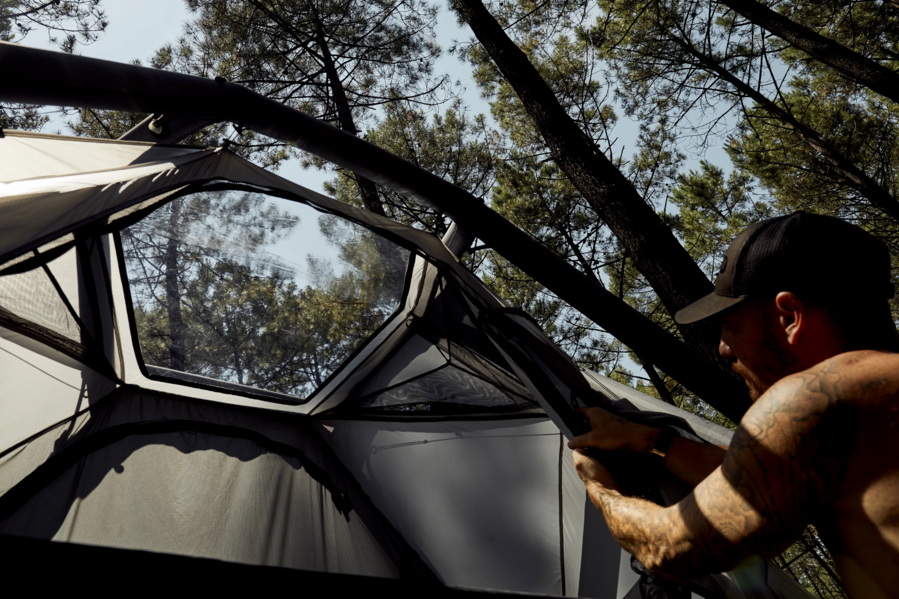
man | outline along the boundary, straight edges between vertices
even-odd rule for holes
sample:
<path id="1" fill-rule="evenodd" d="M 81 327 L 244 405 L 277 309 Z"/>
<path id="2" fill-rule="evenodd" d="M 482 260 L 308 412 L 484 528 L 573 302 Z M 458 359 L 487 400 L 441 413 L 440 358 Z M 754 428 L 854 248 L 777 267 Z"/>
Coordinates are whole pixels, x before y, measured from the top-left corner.
<path id="1" fill-rule="evenodd" d="M 886 597 L 899 595 L 899 353 L 899 342 L 886 300 L 892 296 L 889 256 L 885 247 L 860 229 L 834 218 L 800 212 L 758 223 L 737 236 L 726 253 L 713 293 L 678 312 L 674 319 L 683 324 L 707 318 L 720 318 L 722 329 L 719 350 L 746 381 L 753 403 L 736 430 L 729 449 L 696 443 L 666 432 L 621 420 L 600 409 L 584 410 L 594 430 L 571 440 L 570 448 L 622 449 L 664 456 L 664 467 L 693 486 L 695 490 L 677 505 L 665 508 L 643 500 L 624 496 L 604 466 L 580 449 L 574 452 L 575 467 L 618 542 L 653 572 L 677 580 L 731 569 L 752 555 L 776 556 L 796 540 L 808 523 L 814 523 L 833 554 L 840 576 L 851 597 Z"/>

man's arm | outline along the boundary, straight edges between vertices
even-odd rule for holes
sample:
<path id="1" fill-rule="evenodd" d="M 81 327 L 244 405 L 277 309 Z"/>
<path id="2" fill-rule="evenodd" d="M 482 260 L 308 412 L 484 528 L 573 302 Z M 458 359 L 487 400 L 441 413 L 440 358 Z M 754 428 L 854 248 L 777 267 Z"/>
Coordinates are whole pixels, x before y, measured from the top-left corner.
<path id="1" fill-rule="evenodd" d="M 619 543 L 652 571 L 675 578 L 689 578 L 730 569 L 751 555 L 775 556 L 798 536 L 810 520 L 814 507 L 832 492 L 832 485 L 814 473 L 812 460 L 819 448 L 811 433 L 835 398 L 840 376 L 825 362 L 814 369 L 782 380 L 771 388 L 747 413 L 736 433 L 722 465 L 696 487 L 693 493 L 674 506 L 664 508 L 643 500 L 622 496 L 604 466 L 581 452 L 575 452 L 575 463 L 595 506 L 603 513 L 610 530 Z"/>
<path id="2" fill-rule="evenodd" d="M 622 449 L 645 455 L 651 454 L 660 430 L 628 421 L 600 408 L 586 408 L 579 411 L 590 420 L 592 432 L 574 438 L 569 443 L 569 448 L 594 447 L 607 451 Z M 696 486 L 722 464 L 727 448 L 697 442 L 681 437 L 676 437 L 664 458 L 664 467 L 692 487 Z"/>

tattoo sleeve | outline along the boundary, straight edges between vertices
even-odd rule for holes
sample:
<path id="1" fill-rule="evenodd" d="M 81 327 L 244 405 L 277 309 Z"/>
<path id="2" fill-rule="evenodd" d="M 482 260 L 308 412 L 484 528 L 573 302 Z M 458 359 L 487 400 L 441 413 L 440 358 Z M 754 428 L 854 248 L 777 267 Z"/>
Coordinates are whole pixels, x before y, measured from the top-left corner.
<path id="1" fill-rule="evenodd" d="M 641 499 L 626 497 L 597 483 L 587 485 L 593 504 L 602 512 L 613 535 L 623 547 L 634 555 L 652 572 L 680 578 L 693 578 L 699 575 L 729 570 L 751 555 L 772 556 L 782 551 L 798 536 L 814 515 L 814 511 L 834 490 L 834 477 L 815 472 L 816 456 L 822 449 L 817 441 L 816 427 L 820 427 L 827 411 L 835 403 L 840 381 L 838 373 L 829 370 L 826 363 L 809 374 L 794 375 L 772 387 L 749 411 L 738 429 L 722 465 L 696 487 L 693 493 L 677 504 L 666 508 Z"/>

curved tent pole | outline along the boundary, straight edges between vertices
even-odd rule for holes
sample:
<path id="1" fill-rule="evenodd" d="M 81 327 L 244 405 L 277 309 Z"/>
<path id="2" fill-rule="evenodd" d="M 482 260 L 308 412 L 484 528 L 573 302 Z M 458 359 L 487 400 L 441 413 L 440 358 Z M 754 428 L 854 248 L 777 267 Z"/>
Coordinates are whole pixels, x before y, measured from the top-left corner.
<path id="1" fill-rule="evenodd" d="M 633 349 L 737 423 L 749 405 L 745 388 L 698 352 L 665 331 L 485 205 L 470 193 L 364 140 L 289 107 L 220 78 L 216 80 L 0 42 L 0 70 L 4 76 L 0 100 L 33 104 L 73 106 L 177 116 L 180 123 L 229 122 L 290 144 L 357 173 L 381 185 L 443 213 L 629 347 Z"/>

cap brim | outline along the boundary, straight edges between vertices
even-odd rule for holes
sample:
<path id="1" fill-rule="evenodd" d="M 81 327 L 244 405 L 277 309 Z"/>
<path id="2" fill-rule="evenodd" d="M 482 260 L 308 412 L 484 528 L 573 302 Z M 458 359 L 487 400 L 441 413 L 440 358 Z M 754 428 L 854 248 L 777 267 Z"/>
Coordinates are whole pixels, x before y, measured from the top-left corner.
<path id="1" fill-rule="evenodd" d="M 674 319 L 678 324 L 690 324 L 704 319 L 719 313 L 743 301 L 746 297 L 729 297 L 718 295 L 713 292 L 680 310 L 675 314 Z"/>

